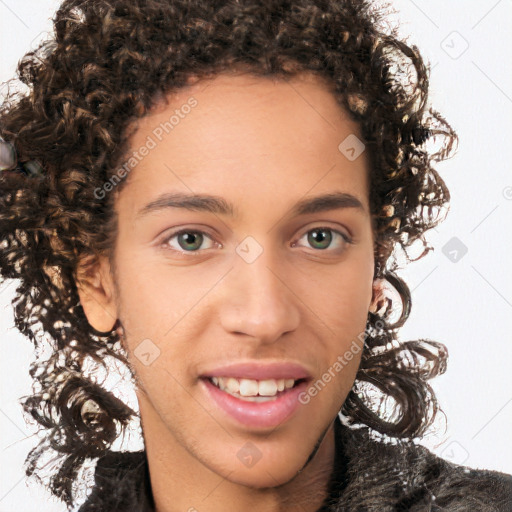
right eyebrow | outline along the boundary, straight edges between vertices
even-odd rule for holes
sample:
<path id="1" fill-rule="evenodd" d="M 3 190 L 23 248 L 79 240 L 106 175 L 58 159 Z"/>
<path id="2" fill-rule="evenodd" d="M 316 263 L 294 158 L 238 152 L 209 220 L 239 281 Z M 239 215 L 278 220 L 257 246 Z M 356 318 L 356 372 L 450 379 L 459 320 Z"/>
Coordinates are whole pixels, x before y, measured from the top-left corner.
<path id="1" fill-rule="evenodd" d="M 239 215 L 235 207 L 220 196 L 201 194 L 169 193 L 164 193 L 146 205 L 136 213 L 136 217 L 140 217 L 148 214 L 152 212 L 156 212 L 164 210 L 168 208 L 180 208 L 192 211 L 202 211 L 217 214 L 227 215 L 233 217 L 238 217 Z"/>

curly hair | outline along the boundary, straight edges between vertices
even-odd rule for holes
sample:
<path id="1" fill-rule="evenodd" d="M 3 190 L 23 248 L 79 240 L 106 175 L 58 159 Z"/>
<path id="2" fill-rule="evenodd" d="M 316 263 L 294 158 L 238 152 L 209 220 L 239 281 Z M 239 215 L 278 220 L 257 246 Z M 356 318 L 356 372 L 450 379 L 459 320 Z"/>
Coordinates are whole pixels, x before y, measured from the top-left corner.
<path id="1" fill-rule="evenodd" d="M 137 413 L 84 370 L 88 359 L 106 367 L 112 357 L 131 368 L 115 326 L 111 332 L 97 332 L 88 322 L 81 305 L 76 286 L 81 262 L 93 263 L 99 254 L 111 255 L 117 228 L 113 193 L 100 198 L 94 191 L 108 181 L 128 154 L 135 120 L 149 113 L 159 98 L 185 86 L 190 77 L 205 78 L 236 68 L 261 76 L 275 76 L 283 80 L 306 71 L 328 79 L 338 103 L 358 124 L 369 157 L 370 203 L 375 239 L 375 278 L 387 279 L 398 291 L 403 303 L 401 319 L 393 323 L 388 313 L 368 312 L 365 344 L 357 377 L 341 411 L 353 425 L 365 424 L 378 434 L 405 440 L 423 436 L 440 409 L 428 380 L 445 371 L 448 353 L 444 344 L 428 340 L 398 341 L 398 331 L 409 315 L 412 294 L 404 281 L 395 275 L 398 254 L 405 254 L 408 262 L 418 260 L 431 250 L 424 233 L 444 220 L 451 196 L 432 163 L 448 158 L 458 140 L 453 128 L 428 103 L 429 71 L 417 49 L 399 38 L 396 28 L 386 31 L 381 23 L 389 6 L 377 7 L 367 0 L 64 0 L 53 20 L 55 33 L 20 61 L 16 73 L 29 92 L 10 93 L 0 108 L 0 136 L 15 147 L 18 167 L 0 174 L 0 272 L 3 279 L 19 279 L 13 304 L 16 328 L 35 344 L 37 357 L 30 367 L 34 393 L 22 399 L 24 412 L 36 420 L 45 436 L 25 460 L 27 476 L 43 473 L 37 463 L 48 450 L 60 464 L 46 486 L 70 507 L 74 504 L 73 484 L 86 459 L 95 459 L 106 453 Z M 364 384 L 393 401 L 393 419 L 374 400 Z M 30 161 L 39 163 L 41 175 L 28 176 L 20 172 Z M 408 252 L 419 241 L 424 252 L 412 259 Z M 50 357 L 43 358 L 43 342 L 51 346 Z M 443 142 L 437 151 L 426 142 Z"/>

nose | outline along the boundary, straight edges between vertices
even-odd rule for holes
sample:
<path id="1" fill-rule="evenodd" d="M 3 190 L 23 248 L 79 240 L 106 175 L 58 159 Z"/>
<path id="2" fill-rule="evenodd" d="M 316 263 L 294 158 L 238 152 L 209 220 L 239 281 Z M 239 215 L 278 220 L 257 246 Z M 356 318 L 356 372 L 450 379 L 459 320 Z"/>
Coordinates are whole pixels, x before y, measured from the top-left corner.
<path id="1" fill-rule="evenodd" d="M 290 274 L 274 252 L 266 248 L 254 261 L 248 262 L 242 257 L 235 255 L 233 262 L 234 267 L 224 281 L 223 292 L 220 298 L 220 321 L 225 331 L 231 334 L 243 334 L 257 340 L 261 343 L 272 343 L 280 339 L 285 333 L 294 331 L 300 323 L 300 300 L 296 294 L 298 286 L 290 280 Z"/>

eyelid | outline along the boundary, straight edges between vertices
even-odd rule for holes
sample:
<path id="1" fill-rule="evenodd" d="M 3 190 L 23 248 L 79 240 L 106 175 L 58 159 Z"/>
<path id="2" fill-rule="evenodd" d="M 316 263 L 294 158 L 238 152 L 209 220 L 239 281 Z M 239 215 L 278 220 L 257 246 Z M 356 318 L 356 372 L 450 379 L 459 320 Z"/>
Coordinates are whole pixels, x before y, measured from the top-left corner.
<path id="1" fill-rule="evenodd" d="M 309 223 L 302 233 L 303 234 L 315 229 L 320 229 L 322 228 L 331 230 L 339 233 L 346 236 L 347 238 L 351 239 L 353 238 L 350 232 L 346 227 L 344 231 L 340 231 L 343 227 L 339 224 L 335 227 L 329 224 L 329 221 L 316 221 L 312 223 Z"/>

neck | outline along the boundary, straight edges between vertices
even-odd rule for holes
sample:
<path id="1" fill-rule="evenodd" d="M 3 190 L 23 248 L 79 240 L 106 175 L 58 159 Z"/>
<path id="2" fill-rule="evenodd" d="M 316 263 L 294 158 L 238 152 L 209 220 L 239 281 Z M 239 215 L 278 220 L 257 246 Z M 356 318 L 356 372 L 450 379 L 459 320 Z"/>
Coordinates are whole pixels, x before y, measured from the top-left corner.
<path id="1" fill-rule="evenodd" d="M 327 495 L 329 482 L 334 466 L 335 448 L 334 421 L 319 436 L 306 463 L 295 472 L 295 476 L 283 483 L 276 481 L 276 486 L 264 487 L 249 487 L 230 479 L 230 471 L 224 476 L 213 471 L 190 453 L 169 431 L 149 402 L 143 398 L 139 397 L 140 408 L 153 497 L 156 512 L 198 512 L 204 510 L 211 512 L 238 512 L 242 510 L 257 510 L 263 512 L 317 512 L 321 507 Z"/>

